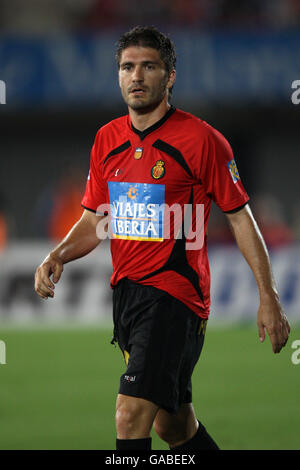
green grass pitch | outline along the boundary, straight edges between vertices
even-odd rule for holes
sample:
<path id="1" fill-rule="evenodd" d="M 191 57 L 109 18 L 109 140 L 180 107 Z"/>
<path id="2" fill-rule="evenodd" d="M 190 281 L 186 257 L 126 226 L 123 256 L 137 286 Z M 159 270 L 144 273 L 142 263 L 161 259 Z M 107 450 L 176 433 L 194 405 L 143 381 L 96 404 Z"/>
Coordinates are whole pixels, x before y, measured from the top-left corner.
<path id="1" fill-rule="evenodd" d="M 124 363 L 119 349 L 110 345 L 111 329 L 83 328 L 79 329 L 26 330 L 6 329 L 0 331 L 0 339 L 6 342 L 6 364 L 0 366 L 0 449 L 115 449 L 114 407 L 120 376 L 124 369 Z M 256 327 L 231 327 L 221 328 L 208 325 L 203 351 L 193 377 L 193 400 L 197 415 L 222 449 L 300 449 L 300 433 L 299 429 L 300 415 L 300 366 L 292 363 L 291 356 L 294 351 L 291 347 L 293 341 L 300 338 L 300 328 L 293 328 L 288 344 L 279 355 L 274 355 L 268 338 L 260 345 Z M 152 432 L 154 450 L 167 449 L 166 445 Z"/>

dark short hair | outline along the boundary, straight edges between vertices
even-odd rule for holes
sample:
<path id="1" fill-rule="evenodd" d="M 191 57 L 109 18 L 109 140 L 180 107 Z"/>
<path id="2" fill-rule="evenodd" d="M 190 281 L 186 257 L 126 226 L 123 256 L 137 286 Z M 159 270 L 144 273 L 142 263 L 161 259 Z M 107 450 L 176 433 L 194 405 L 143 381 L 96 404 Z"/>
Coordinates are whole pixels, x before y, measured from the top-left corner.
<path id="1" fill-rule="evenodd" d="M 168 37 L 153 26 L 137 26 L 132 29 L 121 36 L 117 43 L 116 55 L 116 59 L 119 67 L 122 51 L 131 46 L 136 46 L 149 47 L 158 50 L 161 58 L 164 63 L 166 70 L 168 74 L 174 69 L 176 68 L 176 54 L 174 44 Z"/>

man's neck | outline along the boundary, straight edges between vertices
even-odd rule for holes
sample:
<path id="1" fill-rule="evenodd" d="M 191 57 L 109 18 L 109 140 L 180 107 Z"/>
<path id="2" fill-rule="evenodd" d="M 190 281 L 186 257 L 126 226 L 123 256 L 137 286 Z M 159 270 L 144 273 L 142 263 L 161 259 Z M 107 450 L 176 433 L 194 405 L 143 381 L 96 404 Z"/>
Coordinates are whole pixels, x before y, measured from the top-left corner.
<path id="1" fill-rule="evenodd" d="M 156 108 L 148 112 L 144 113 L 138 111 L 131 108 L 129 108 L 129 114 L 131 121 L 132 125 L 139 131 L 143 131 L 151 126 L 163 118 L 170 108 L 171 106 L 164 99 Z"/>

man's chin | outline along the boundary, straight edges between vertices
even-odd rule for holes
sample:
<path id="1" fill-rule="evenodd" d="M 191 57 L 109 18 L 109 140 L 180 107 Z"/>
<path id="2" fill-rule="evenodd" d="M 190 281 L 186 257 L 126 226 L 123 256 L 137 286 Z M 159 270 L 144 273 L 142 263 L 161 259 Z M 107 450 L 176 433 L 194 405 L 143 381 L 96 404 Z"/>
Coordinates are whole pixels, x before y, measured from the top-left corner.
<path id="1" fill-rule="evenodd" d="M 133 99 L 129 99 L 127 103 L 129 107 L 135 110 L 144 109 L 142 108 L 148 107 L 150 103 L 146 100 L 142 98 L 131 98 Z"/>
<path id="2" fill-rule="evenodd" d="M 130 108 L 135 111 L 137 111 L 141 114 L 149 113 L 150 112 L 157 108 L 161 102 L 161 101 L 150 102 L 142 99 L 137 99 L 139 100 L 129 100 L 127 103 Z"/>

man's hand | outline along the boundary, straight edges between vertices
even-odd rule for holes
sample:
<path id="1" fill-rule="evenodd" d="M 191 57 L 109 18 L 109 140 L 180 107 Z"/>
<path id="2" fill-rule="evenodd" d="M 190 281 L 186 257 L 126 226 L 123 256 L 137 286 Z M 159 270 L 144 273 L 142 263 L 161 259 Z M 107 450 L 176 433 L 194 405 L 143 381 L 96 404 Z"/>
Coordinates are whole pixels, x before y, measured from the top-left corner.
<path id="1" fill-rule="evenodd" d="M 257 322 L 259 337 L 261 342 L 265 341 L 266 330 L 269 335 L 272 347 L 274 353 L 279 353 L 286 343 L 287 343 L 290 331 L 290 326 L 286 317 L 282 310 L 281 305 L 276 295 L 271 297 L 261 300 L 257 318 Z"/>
<path id="2" fill-rule="evenodd" d="M 38 295 L 42 298 L 46 299 L 49 297 L 54 298 L 54 291 L 55 287 L 54 283 L 58 282 L 61 276 L 63 269 L 63 265 L 59 258 L 55 258 L 50 253 L 43 262 L 37 269 L 35 275 L 35 290 Z M 52 274 L 52 282 L 50 277 Z"/>
<path id="3" fill-rule="evenodd" d="M 63 269 L 63 265 L 69 262 L 82 257 L 86 255 L 96 248 L 102 240 L 97 236 L 97 226 L 99 222 L 103 220 L 105 229 L 105 222 L 108 220 L 108 216 L 101 216 L 88 210 L 84 210 L 80 220 L 76 222 L 64 239 L 58 245 L 46 258 L 43 262 L 37 269 L 35 275 L 35 290 L 38 295 L 43 298 L 54 297 L 54 284 L 58 282 L 61 276 Z M 50 278 L 52 274 L 52 282 Z M 105 230 L 104 231 L 104 239 L 105 237 Z"/>

